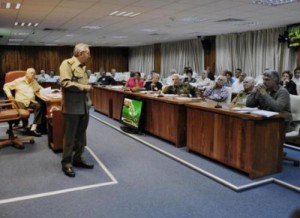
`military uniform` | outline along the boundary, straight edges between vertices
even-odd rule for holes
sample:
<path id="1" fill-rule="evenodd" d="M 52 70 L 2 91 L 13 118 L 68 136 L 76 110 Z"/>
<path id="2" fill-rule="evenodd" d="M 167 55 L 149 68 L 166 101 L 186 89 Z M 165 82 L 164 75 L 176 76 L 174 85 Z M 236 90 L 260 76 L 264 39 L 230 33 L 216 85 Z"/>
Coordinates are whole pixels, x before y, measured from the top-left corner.
<path id="1" fill-rule="evenodd" d="M 175 94 L 183 96 L 195 96 L 196 94 L 197 89 L 186 82 L 178 85 L 171 85 L 164 88 L 163 93 L 168 94 Z"/>
<path id="2" fill-rule="evenodd" d="M 88 76 L 86 72 L 86 67 L 81 64 L 75 56 L 71 58 L 63 61 L 60 67 L 60 74 L 63 98 L 62 99 L 62 108 L 64 123 L 63 155 L 62 162 L 61 162 L 63 167 L 71 167 L 73 162 L 80 162 L 82 159 L 82 154 L 84 150 L 84 146 L 86 142 L 86 130 L 88 125 L 89 117 L 89 111 L 91 103 L 87 90 L 88 91 L 90 87 L 88 84 Z M 74 150 L 74 156 L 72 155 Z"/>

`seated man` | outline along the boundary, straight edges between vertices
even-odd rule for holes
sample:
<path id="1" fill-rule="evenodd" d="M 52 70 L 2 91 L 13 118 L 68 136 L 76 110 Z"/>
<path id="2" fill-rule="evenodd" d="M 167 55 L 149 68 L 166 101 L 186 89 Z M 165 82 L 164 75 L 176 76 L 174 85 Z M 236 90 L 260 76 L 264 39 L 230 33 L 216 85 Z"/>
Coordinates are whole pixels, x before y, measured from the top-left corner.
<path id="1" fill-rule="evenodd" d="M 183 97 L 193 97 L 196 95 L 197 89 L 189 84 L 190 83 L 180 83 L 180 78 L 178 74 L 173 74 L 172 77 L 173 85 L 168 86 L 164 88 L 163 93 L 166 94 L 176 94 Z"/>
<path id="2" fill-rule="evenodd" d="M 201 77 L 198 78 L 197 83 L 197 87 L 199 88 L 203 88 L 209 86 L 210 86 L 211 82 L 211 81 L 207 76 L 207 71 L 205 70 L 203 71 L 202 72 Z"/>
<path id="3" fill-rule="evenodd" d="M 253 89 L 255 84 L 255 81 L 253 77 L 245 77 L 247 78 L 243 79 L 243 89 L 245 90 L 240 91 L 237 95 L 232 101 L 232 103 L 240 107 L 246 106 L 246 101 L 248 96 L 249 96 Z"/>
<path id="4" fill-rule="evenodd" d="M 246 73 L 242 72 L 243 73 L 240 73 L 238 78 L 236 79 L 232 85 L 233 93 L 238 93 L 244 89 L 243 80 L 244 82 L 245 77 L 247 76 Z"/>
<path id="5" fill-rule="evenodd" d="M 226 83 L 227 78 L 224 76 L 221 75 L 217 77 L 215 84 L 213 87 L 210 87 L 204 91 L 203 96 L 209 99 L 222 102 L 227 101 L 225 100 L 229 97 L 229 93 L 228 91 L 224 86 L 225 81 Z"/>
<path id="6" fill-rule="evenodd" d="M 41 133 L 37 132 L 37 125 L 41 124 L 44 114 L 42 109 L 40 103 L 35 100 L 35 94 L 44 88 L 42 88 L 35 79 L 35 73 L 36 75 L 35 69 L 31 68 L 28 68 L 24 77 L 18 78 L 11 82 L 4 84 L 4 88 L 3 88 L 7 96 L 10 100 L 15 100 L 16 103 L 19 108 L 23 109 L 30 108 L 34 109 L 34 120 L 30 130 L 29 134 L 33 136 L 41 136 Z M 24 126 L 27 126 L 28 122 L 27 120 L 24 120 L 23 123 Z M 15 92 L 15 96 L 14 98 L 11 92 L 13 89 Z"/>
<path id="7" fill-rule="evenodd" d="M 246 104 L 247 107 L 259 107 L 260 109 L 277 112 L 287 112 L 289 115 L 286 120 L 287 124 L 287 128 L 289 126 L 291 119 L 292 121 L 291 112 L 290 99 L 290 95 L 287 90 L 279 85 L 280 81 L 280 77 L 278 72 L 270 70 L 268 70 L 263 73 L 263 84 L 259 84 L 255 86 L 253 90 L 247 99 Z"/>
<path id="8" fill-rule="evenodd" d="M 55 73 L 52 69 L 49 74 L 49 76 L 46 80 L 46 82 L 53 83 L 58 83 L 60 79 L 61 78 L 57 75 L 55 75 Z"/>
<path id="9" fill-rule="evenodd" d="M 162 89 L 162 84 L 158 81 L 159 79 L 159 74 L 155 73 L 154 75 L 153 73 L 152 80 L 153 81 L 147 81 L 144 86 L 145 89 L 151 91 L 149 90 L 153 91 L 157 91 Z"/>
<path id="10" fill-rule="evenodd" d="M 37 81 L 40 83 L 46 82 L 49 78 L 50 76 L 44 71 L 46 70 L 41 70 L 39 75 L 37 75 Z"/>
<path id="11" fill-rule="evenodd" d="M 101 72 L 101 76 L 97 81 L 98 84 L 103 85 L 115 85 L 116 83 L 116 82 L 113 77 L 106 75 L 106 72 Z"/>
<path id="12" fill-rule="evenodd" d="M 167 78 L 166 85 L 172 85 L 173 83 L 172 79 L 172 75 L 177 73 L 176 69 L 172 69 L 170 72 L 170 74 Z"/>

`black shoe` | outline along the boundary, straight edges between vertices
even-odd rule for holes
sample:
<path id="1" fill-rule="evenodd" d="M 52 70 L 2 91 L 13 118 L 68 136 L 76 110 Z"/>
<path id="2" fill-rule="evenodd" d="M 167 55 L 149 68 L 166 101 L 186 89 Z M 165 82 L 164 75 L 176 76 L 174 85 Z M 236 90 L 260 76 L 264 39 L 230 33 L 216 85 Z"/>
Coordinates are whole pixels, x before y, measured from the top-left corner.
<path id="1" fill-rule="evenodd" d="M 62 171 L 64 172 L 66 176 L 73 177 L 75 177 L 75 173 L 72 167 L 62 167 Z"/>
<path id="2" fill-rule="evenodd" d="M 29 134 L 30 136 L 41 137 L 41 133 L 40 133 L 35 130 L 29 130 Z"/>
<path id="3" fill-rule="evenodd" d="M 88 169 L 93 169 L 94 167 L 94 165 L 86 162 L 85 161 L 81 161 L 79 162 L 73 162 L 73 165 L 74 167 L 78 167 Z"/>

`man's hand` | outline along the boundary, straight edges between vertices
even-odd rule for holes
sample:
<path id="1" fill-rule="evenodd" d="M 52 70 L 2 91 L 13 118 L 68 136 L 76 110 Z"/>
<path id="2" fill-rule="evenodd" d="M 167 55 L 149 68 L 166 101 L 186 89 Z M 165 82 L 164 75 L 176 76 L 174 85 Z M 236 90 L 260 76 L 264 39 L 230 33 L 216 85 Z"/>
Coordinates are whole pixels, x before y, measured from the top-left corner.
<path id="1" fill-rule="evenodd" d="M 259 84 L 259 86 L 258 84 L 256 88 L 257 92 L 258 92 L 262 95 L 268 94 L 267 93 L 266 88 L 263 84 Z"/>
<path id="2" fill-rule="evenodd" d="M 89 92 L 94 88 L 90 85 L 86 85 L 85 89 L 88 93 Z"/>

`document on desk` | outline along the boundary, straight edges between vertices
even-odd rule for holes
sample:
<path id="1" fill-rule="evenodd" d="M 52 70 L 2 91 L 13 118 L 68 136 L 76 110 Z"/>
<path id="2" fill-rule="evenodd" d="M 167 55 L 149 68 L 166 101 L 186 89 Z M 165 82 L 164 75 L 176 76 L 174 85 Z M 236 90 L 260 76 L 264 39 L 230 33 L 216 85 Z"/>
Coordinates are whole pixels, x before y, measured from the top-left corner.
<path id="1" fill-rule="evenodd" d="M 40 91 L 40 95 L 47 98 L 62 98 L 62 95 L 61 90 L 57 89 L 51 89 L 51 87 L 49 87 L 47 88 L 41 89 Z"/>
<path id="2" fill-rule="evenodd" d="M 259 110 L 258 108 L 242 107 L 235 107 L 231 109 L 240 113 L 247 113 L 254 114 L 266 117 L 271 117 L 279 114 L 278 112 L 274 112 L 265 110 Z"/>

